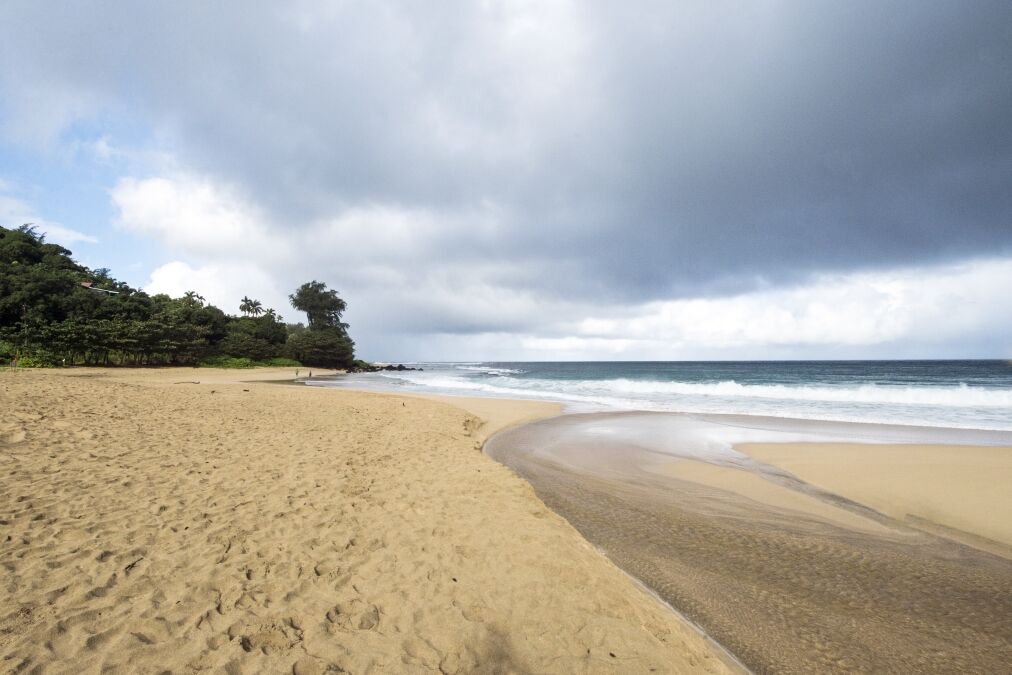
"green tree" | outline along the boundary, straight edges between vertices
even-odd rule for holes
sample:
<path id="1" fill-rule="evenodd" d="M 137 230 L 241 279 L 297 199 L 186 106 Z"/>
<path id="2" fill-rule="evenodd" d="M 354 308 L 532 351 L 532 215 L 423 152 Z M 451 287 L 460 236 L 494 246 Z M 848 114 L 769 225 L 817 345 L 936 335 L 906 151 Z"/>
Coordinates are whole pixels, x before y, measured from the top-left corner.
<path id="1" fill-rule="evenodd" d="M 340 320 L 347 304 L 334 290 L 328 289 L 325 283 L 314 280 L 301 285 L 290 297 L 293 307 L 306 313 L 308 320 L 308 330 L 302 330 L 301 325 L 289 327 L 286 349 L 289 356 L 307 365 L 336 368 L 350 367 L 354 359 L 354 344 L 347 332 L 348 325 Z"/>
<path id="2" fill-rule="evenodd" d="M 345 334 L 333 329 L 314 329 L 290 335 L 286 348 L 288 356 L 308 366 L 331 368 L 349 368 L 354 359 L 354 342 Z"/>
<path id="3" fill-rule="evenodd" d="M 244 315 L 251 316 L 258 316 L 263 313 L 262 303 L 260 301 L 244 296 L 241 301 L 240 310 Z"/>
<path id="4" fill-rule="evenodd" d="M 352 363 L 354 345 L 341 318 L 346 303 L 334 292 L 318 281 L 303 284 L 291 297 L 297 308 L 307 312 L 311 325 L 283 324 L 281 315 L 251 297 L 243 297 L 239 308 L 244 316 L 228 316 L 193 289 L 177 299 L 164 294 L 150 295 L 114 278 L 107 268 L 90 269 L 74 261 L 70 250 L 47 242 L 34 225 L 27 224 L 15 229 L 0 228 L 0 356 L 19 354 L 36 364 L 84 363 L 98 365 L 148 365 L 193 363 L 206 359 L 237 357 L 261 362 L 288 355 L 320 367 L 346 367 Z"/>
<path id="5" fill-rule="evenodd" d="M 220 352 L 225 355 L 250 359 L 254 361 L 267 360 L 281 355 L 288 337 L 286 326 L 268 314 L 257 317 L 250 316 L 234 318 L 227 324 L 224 337 L 218 346 Z"/>
<path id="6" fill-rule="evenodd" d="M 315 280 L 302 284 L 290 298 L 291 304 L 297 309 L 306 313 L 310 329 L 327 328 L 339 328 L 344 330 L 348 327 L 340 321 L 342 315 L 346 308 L 346 303 L 338 295 L 337 291 L 327 289 L 326 284 Z"/>
<path id="7" fill-rule="evenodd" d="M 205 298 L 196 292 L 191 290 L 184 293 L 182 300 L 189 306 L 194 307 L 203 307 L 205 300 Z"/>

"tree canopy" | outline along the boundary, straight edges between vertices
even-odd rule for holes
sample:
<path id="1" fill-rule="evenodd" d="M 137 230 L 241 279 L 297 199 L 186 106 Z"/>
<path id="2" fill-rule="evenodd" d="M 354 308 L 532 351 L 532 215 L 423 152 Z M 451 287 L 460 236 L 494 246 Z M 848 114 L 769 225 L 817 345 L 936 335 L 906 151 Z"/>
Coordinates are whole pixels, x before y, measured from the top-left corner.
<path id="1" fill-rule="evenodd" d="M 231 316 L 210 304 L 194 289 L 175 299 L 163 294 L 150 295 L 112 277 L 108 268 L 90 269 L 74 261 L 70 250 L 48 242 L 34 227 L 27 225 L 14 229 L 0 228 L 0 356 L 9 359 L 18 355 L 26 365 L 158 365 L 212 363 L 301 363 L 311 366 L 340 368 L 352 365 L 355 347 L 340 319 L 346 303 L 318 280 L 302 285 L 291 297 L 296 308 L 307 312 L 309 329 L 299 324 L 285 324 L 277 312 L 246 296 L 238 307 L 244 316 Z"/>
<path id="2" fill-rule="evenodd" d="M 306 313 L 310 329 L 340 328 L 347 329 L 346 324 L 341 323 L 340 319 L 346 308 L 346 303 L 338 295 L 337 291 L 328 289 L 325 283 L 314 280 L 303 284 L 289 297 L 292 305 L 297 309 Z"/>
<path id="3" fill-rule="evenodd" d="M 354 361 L 354 344 L 347 333 L 348 325 L 340 320 L 347 304 L 340 298 L 335 290 L 328 289 L 325 283 L 314 280 L 301 285 L 290 297 L 291 304 L 297 309 L 306 313 L 309 325 L 308 330 L 290 335 L 289 344 L 292 354 L 307 363 L 314 361 L 326 367 L 345 367 Z"/>

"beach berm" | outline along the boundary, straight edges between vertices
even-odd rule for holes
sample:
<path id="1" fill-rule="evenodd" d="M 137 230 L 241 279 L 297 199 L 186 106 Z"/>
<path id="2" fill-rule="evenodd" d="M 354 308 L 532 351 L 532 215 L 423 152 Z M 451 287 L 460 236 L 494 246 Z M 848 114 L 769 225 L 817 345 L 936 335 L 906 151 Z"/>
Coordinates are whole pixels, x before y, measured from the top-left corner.
<path id="1" fill-rule="evenodd" d="M 291 377 L 291 371 L 137 370 L 70 370 L 3 373 L 0 434 L 0 672 L 274 672 L 278 673 L 483 672 L 727 672 L 730 667 L 705 638 L 643 591 L 540 501 L 526 482 L 479 452 L 480 441 L 496 427 L 556 412 L 550 404 L 503 402 L 491 424 L 445 402 L 251 381 Z"/>

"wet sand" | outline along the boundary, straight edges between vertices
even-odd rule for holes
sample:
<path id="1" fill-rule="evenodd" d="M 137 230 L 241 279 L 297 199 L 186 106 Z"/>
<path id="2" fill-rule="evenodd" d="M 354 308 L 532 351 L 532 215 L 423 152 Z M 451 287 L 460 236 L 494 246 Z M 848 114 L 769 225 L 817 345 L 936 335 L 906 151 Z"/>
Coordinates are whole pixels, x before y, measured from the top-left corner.
<path id="1" fill-rule="evenodd" d="M 725 430 L 711 428 L 710 422 L 655 414 L 569 415 L 504 432 L 486 442 L 486 451 L 528 480 L 541 498 L 618 564 L 707 631 L 757 673 L 867 672 L 1006 673 L 1012 660 L 1012 560 L 918 528 L 859 502 L 853 494 L 836 494 L 826 485 L 812 485 L 780 467 L 756 460 L 719 440 L 721 433 L 736 441 L 770 441 L 768 430 L 741 429 L 747 420 L 725 420 Z M 805 423 L 782 437 L 793 442 L 812 434 L 817 426 Z M 1006 469 L 1012 461 L 1012 450 L 1001 448 L 1001 463 Z M 832 425 L 824 433 L 846 435 L 847 425 Z M 1002 519 L 1003 500 L 991 505 L 994 518 Z M 776 444 L 768 444 L 755 454 L 767 458 Z M 876 434 L 863 427 L 853 433 Z M 980 437 L 991 443 L 1001 438 Z"/>
<path id="2" fill-rule="evenodd" d="M 519 421 L 556 413 L 555 405 L 531 402 L 458 402 L 482 411 L 484 419 L 447 403 L 389 395 L 250 382 L 291 377 L 294 371 L 132 370 L 71 369 L 0 374 L 0 672 L 49 673 L 505 673 L 573 673 L 730 672 L 717 649 L 589 545 L 568 523 L 545 507 L 527 484 L 477 449 L 487 433 Z"/>
<path id="3" fill-rule="evenodd" d="M 904 444 L 782 443 L 778 444 L 737 444 L 737 449 L 756 459 L 788 471 L 806 482 L 866 505 L 912 526 L 927 529 L 1012 559 L 1012 450 L 1006 447 L 954 445 Z"/>

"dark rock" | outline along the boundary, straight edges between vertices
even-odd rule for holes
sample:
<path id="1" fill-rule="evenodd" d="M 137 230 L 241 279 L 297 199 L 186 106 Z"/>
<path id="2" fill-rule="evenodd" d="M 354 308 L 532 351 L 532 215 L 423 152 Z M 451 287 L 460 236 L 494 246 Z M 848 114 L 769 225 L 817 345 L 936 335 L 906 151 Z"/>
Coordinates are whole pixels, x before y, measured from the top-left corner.
<path id="1" fill-rule="evenodd" d="M 345 371 L 349 373 L 378 372 L 383 371 L 422 371 L 422 368 L 407 367 L 402 364 L 392 365 L 378 366 L 374 365 L 362 366 L 353 366 Z"/>

